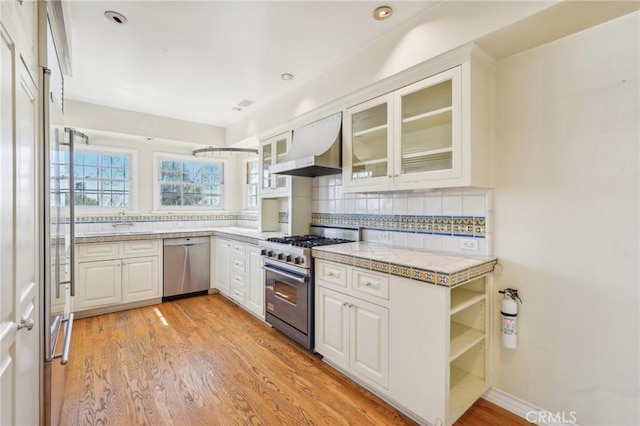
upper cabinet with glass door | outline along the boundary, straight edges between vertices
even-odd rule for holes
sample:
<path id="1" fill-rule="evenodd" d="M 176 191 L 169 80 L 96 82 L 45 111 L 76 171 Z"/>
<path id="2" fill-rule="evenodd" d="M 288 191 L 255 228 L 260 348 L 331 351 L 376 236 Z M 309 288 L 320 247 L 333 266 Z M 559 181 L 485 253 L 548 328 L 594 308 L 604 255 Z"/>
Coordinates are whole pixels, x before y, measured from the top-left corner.
<path id="1" fill-rule="evenodd" d="M 344 190 L 348 192 L 364 192 L 469 186 L 489 186 L 488 142 L 489 80 L 486 66 L 473 65 L 470 61 L 384 95 L 347 109 L 345 128 L 345 142 L 343 148 L 343 174 Z"/>
<path id="2" fill-rule="evenodd" d="M 290 145 L 291 137 L 291 132 L 286 132 L 282 134 L 266 140 L 262 141 L 260 145 L 260 163 L 261 189 L 260 193 L 262 197 L 272 197 L 282 195 L 286 195 L 289 187 L 289 176 L 277 175 L 269 173 L 269 167 L 281 162 L 287 153 Z"/>

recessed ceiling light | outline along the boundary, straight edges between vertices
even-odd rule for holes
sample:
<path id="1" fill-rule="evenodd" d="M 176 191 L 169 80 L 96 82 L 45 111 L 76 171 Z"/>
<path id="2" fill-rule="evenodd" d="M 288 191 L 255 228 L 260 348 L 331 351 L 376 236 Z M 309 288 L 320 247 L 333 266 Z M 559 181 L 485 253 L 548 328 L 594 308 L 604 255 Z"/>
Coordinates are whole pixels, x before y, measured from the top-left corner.
<path id="1" fill-rule="evenodd" d="M 388 18 L 392 15 L 392 8 L 388 6 L 383 6 L 376 8 L 373 13 L 373 15 L 374 19 L 379 21 L 384 20 Z"/>
<path id="2" fill-rule="evenodd" d="M 234 106 L 233 108 L 232 106 L 232 110 L 238 112 L 242 111 L 242 108 L 238 106 Z"/>
<path id="3" fill-rule="evenodd" d="M 294 78 L 294 75 L 289 73 L 285 73 L 281 74 L 281 79 L 286 81 L 291 80 Z"/>
<path id="4" fill-rule="evenodd" d="M 105 11 L 104 14 L 107 19 L 117 24 L 122 25 L 127 23 L 128 22 L 127 18 L 123 15 L 117 12 L 113 11 Z"/>

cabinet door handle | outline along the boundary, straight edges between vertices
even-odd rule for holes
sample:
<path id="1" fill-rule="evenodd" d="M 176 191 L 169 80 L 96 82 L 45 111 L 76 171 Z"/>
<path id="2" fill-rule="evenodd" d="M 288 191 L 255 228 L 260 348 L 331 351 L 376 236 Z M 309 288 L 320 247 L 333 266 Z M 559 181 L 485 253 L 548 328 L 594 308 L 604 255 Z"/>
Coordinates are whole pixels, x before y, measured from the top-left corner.
<path id="1" fill-rule="evenodd" d="M 352 308 L 354 305 L 350 303 L 348 305 L 349 308 Z"/>
<path id="2" fill-rule="evenodd" d="M 18 325 L 17 324 L 17 329 L 20 330 L 26 328 L 28 332 L 29 331 L 34 327 L 34 320 L 32 319 L 21 319 Z"/>
<path id="3" fill-rule="evenodd" d="M 344 302 L 343 305 L 344 306 L 348 306 L 348 302 Z"/>

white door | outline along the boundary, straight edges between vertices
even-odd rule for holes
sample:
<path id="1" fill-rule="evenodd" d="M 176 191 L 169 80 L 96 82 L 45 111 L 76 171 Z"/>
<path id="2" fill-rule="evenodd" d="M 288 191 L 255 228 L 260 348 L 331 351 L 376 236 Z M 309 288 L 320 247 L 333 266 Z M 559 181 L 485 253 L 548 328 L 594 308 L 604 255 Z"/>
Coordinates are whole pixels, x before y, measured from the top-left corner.
<path id="1" fill-rule="evenodd" d="M 359 300 L 349 304 L 350 310 L 350 366 L 366 377 L 388 388 L 389 352 L 389 322 L 388 309 Z"/>
<path id="2" fill-rule="evenodd" d="M 248 280 L 246 302 L 249 309 L 258 316 L 263 319 L 265 318 L 265 296 L 264 291 L 265 285 L 262 267 L 261 250 L 258 246 L 247 246 L 249 257 Z"/>
<path id="3" fill-rule="evenodd" d="M 114 260 L 109 260 L 89 262 L 82 262 L 78 263 L 77 274 L 78 274 L 77 281 L 78 283 L 76 296 L 74 299 L 74 310 L 78 310 L 119 304 L 122 301 L 121 286 L 122 281 L 121 260 L 118 259 Z"/>
<path id="4" fill-rule="evenodd" d="M 38 302 L 38 272 L 39 256 L 36 207 L 37 198 L 36 175 L 36 87 L 33 80 L 20 60 L 12 40 L 0 25 L 0 126 L 0 266 L 0 425 L 34 425 L 39 423 L 39 377 L 40 369 L 39 338 L 41 332 Z"/>
<path id="5" fill-rule="evenodd" d="M 146 257 L 125 259 L 122 260 L 122 301 L 126 302 L 130 302 L 160 297 L 159 256 L 150 256 Z"/>
<path id="6" fill-rule="evenodd" d="M 230 262 L 231 242 L 228 240 L 218 238 L 216 244 L 216 288 L 222 293 L 226 295 L 230 295 Z"/>
<path id="7" fill-rule="evenodd" d="M 348 366 L 349 336 L 349 316 L 348 303 L 345 296 L 322 287 L 318 287 L 317 295 L 318 296 L 316 324 L 315 349 L 326 358 L 336 364 L 342 366 Z"/>

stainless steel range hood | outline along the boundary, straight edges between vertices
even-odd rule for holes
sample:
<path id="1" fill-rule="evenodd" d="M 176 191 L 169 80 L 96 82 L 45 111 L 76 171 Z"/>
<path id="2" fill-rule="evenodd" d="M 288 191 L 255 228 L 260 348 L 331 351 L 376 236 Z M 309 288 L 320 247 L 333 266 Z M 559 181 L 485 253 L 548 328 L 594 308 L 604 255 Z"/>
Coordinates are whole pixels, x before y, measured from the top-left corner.
<path id="1" fill-rule="evenodd" d="M 342 113 L 340 112 L 302 127 L 293 131 L 293 140 L 289 151 L 283 161 L 270 167 L 269 172 L 275 174 L 310 177 L 321 176 L 341 173 L 341 129 Z"/>

